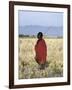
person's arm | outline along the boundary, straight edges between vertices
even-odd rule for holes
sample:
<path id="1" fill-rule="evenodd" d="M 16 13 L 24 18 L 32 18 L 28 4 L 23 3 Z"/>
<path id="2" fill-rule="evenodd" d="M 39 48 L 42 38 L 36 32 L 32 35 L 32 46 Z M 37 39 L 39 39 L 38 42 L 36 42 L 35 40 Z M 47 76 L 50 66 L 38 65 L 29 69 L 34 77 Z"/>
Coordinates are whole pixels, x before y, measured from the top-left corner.
<path id="1" fill-rule="evenodd" d="M 45 53 L 46 57 L 47 55 L 47 46 L 45 41 L 44 41 Z"/>
<path id="2" fill-rule="evenodd" d="M 47 48 L 46 43 L 45 43 L 46 55 L 47 57 Z"/>

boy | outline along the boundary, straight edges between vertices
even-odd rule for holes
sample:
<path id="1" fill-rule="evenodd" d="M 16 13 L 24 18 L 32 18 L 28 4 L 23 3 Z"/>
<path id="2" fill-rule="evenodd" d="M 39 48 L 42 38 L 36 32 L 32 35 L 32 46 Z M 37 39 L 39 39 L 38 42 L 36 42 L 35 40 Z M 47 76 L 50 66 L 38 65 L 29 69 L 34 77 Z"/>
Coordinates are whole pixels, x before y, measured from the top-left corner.
<path id="1" fill-rule="evenodd" d="M 46 61 L 47 51 L 47 47 L 44 39 L 43 38 L 43 33 L 41 32 L 40 31 L 37 35 L 38 40 L 37 41 L 36 45 L 35 46 L 35 51 L 36 55 L 35 58 L 36 62 L 40 65 L 40 69 L 44 69 L 45 67 Z"/>

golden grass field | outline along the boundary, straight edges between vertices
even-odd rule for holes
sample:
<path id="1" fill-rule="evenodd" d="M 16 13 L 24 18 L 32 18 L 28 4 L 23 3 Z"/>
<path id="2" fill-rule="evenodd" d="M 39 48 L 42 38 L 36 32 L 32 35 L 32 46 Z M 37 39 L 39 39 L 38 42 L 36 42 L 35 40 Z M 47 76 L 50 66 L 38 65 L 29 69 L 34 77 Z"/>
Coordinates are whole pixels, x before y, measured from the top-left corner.
<path id="1" fill-rule="evenodd" d="M 51 77 L 62 77 L 63 75 L 63 39 L 61 38 L 58 39 L 57 37 L 56 39 L 54 38 L 55 39 L 45 38 L 45 39 L 47 47 L 47 60 L 48 68 L 47 66 L 44 70 L 40 70 L 39 67 L 39 66 L 36 62 L 34 58 L 35 56 L 35 52 L 34 47 L 36 43 L 37 39 L 38 38 L 29 38 L 19 37 L 19 74 L 18 72 L 19 79 L 23 79 L 38 78 L 42 78 L 46 77 L 44 78 L 48 77 L 46 78 Z"/>

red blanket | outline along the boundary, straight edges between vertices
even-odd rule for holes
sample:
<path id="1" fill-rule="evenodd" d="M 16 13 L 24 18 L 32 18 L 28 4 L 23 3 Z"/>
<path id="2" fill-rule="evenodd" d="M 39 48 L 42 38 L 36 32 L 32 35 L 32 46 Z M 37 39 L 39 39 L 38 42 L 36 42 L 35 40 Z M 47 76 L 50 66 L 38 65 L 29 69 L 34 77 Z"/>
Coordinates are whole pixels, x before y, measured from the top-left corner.
<path id="1" fill-rule="evenodd" d="M 44 39 L 40 39 L 42 40 L 38 40 L 35 46 L 36 58 L 35 56 L 36 61 L 40 64 L 44 64 L 46 61 L 47 51 L 47 47 L 45 42 Z"/>

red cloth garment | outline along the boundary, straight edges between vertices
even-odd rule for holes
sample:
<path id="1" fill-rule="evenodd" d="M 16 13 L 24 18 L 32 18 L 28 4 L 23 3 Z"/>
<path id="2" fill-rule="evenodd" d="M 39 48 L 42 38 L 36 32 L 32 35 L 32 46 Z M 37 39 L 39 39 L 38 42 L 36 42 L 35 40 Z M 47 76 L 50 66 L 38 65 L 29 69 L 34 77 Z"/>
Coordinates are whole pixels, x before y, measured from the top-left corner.
<path id="1" fill-rule="evenodd" d="M 35 46 L 36 58 L 35 56 L 36 61 L 40 64 L 44 64 L 46 62 L 47 50 L 46 44 L 44 40 L 45 39 L 40 39 L 42 40 L 38 40 Z"/>

